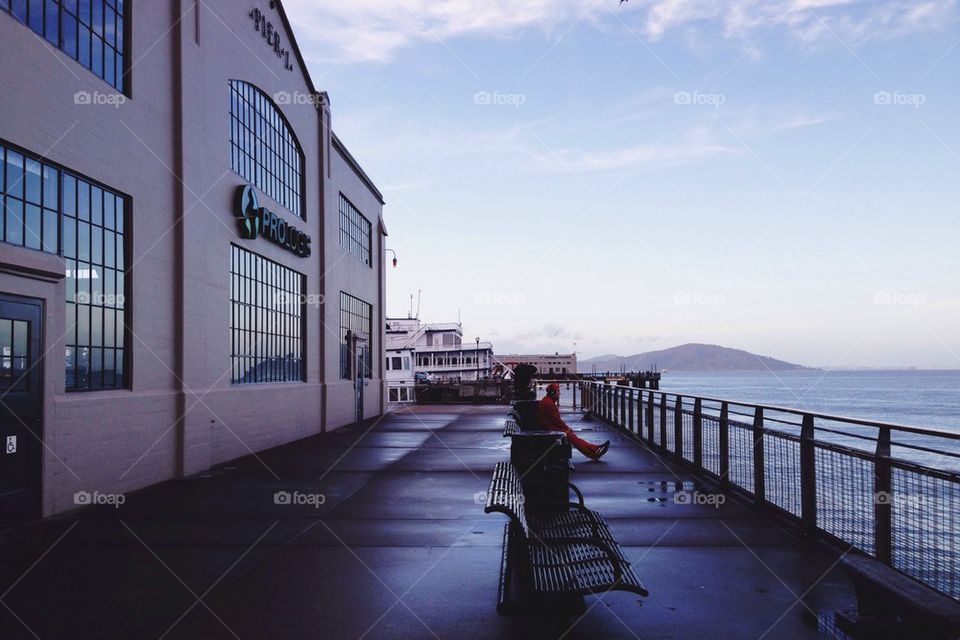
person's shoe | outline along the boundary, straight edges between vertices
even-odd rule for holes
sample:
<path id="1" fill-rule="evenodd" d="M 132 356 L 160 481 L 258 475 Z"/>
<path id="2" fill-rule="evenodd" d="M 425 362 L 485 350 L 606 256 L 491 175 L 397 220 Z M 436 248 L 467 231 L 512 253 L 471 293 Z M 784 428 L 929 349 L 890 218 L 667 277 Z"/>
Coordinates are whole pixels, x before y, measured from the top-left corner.
<path id="1" fill-rule="evenodd" d="M 593 456 L 593 460 L 598 460 L 607 452 L 609 448 L 610 443 L 609 439 L 598 446 L 595 455 Z"/>

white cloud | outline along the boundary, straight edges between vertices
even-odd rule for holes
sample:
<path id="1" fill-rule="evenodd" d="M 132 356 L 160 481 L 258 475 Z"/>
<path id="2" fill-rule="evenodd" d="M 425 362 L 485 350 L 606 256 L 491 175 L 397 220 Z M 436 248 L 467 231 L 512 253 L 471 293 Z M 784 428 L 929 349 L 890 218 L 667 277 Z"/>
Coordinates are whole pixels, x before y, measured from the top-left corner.
<path id="1" fill-rule="evenodd" d="M 689 42 L 693 31 L 717 30 L 724 38 L 753 40 L 769 30 L 781 28 L 797 41 L 806 44 L 822 39 L 838 37 L 851 44 L 876 37 L 890 37 L 937 28 L 956 20 L 954 13 L 958 0 L 653 0 L 616 4 L 614 0 L 326 0 L 286 0 L 283 4 L 294 22 L 301 45 L 309 59 L 345 62 L 386 62 L 403 49 L 419 42 L 435 42 L 466 35 L 515 36 L 533 27 L 559 36 L 579 21 L 621 28 L 618 18 L 628 24 L 639 24 L 641 33 L 653 41 L 679 30 Z"/>
<path id="2" fill-rule="evenodd" d="M 549 31 L 560 25 L 583 19 L 588 20 L 600 14 L 608 0 L 333 0 L 325 3 L 314 0 L 286 0 L 283 5 L 293 19 L 299 38 L 314 46 L 310 50 L 325 57 L 353 62 L 390 60 L 399 49 L 421 41 L 432 42 L 470 34 L 501 35 L 516 33 L 532 26 Z"/>

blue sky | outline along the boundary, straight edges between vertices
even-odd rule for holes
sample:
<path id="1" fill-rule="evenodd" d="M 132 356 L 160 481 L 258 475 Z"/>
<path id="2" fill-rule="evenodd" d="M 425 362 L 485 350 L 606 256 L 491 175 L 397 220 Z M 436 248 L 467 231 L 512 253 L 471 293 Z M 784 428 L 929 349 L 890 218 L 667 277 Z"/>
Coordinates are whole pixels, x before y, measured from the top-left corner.
<path id="1" fill-rule="evenodd" d="M 423 289 L 422 318 L 433 321 L 463 320 L 466 335 L 494 341 L 497 352 L 576 350 L 583 357 L 608 353 L 629 354 L 693 341 L 721 344 L 816 366 L 889 366 L 960 367 L 960 10 L 957 1 L 829 0 L 633 0 L 619 5 L 615 0 L 360 0 L 348 2 L 286 1 L 316 85 L 331 94 L 334 128 L 385 194 L 389 241 L 401 265 L 388 273 L 388 313 L 406 315 L 410 294 Z"/>

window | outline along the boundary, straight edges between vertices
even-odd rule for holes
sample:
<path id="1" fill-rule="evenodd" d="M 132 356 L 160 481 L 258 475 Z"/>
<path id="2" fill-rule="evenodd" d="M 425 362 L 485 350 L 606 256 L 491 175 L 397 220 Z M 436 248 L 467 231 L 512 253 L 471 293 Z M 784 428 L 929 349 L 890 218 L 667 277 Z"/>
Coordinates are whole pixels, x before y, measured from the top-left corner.
<path id="1" fill-rule="evenodd" d="M 391 402 L 398 402 L 400 395 L 400 388 L 388 388 L 389 396 L 388 400 Z"/>
<path id="2" fill-rule="evenodd" d="M 372 266 L 371 257 L 371 223 L 340 193 L 339 211 L 340 215 L 340 246 L 344 248 L 357 257 L 366 265 Z"/>
<path id="3" fill-rule="evenodd" d="M 303 275 L 257 254 L 231 245 L 231 360 L 232 383 L 304 382 L 304 333 L 303 328 L 304 310 L 304 279 Z"/>
<path id="4" fill-rule="evenodd" d="M 0 0 L 0 9 L 9 13 L 67 55 L 77 61 L 120 92 L 125 91 L 124 0 L 47 0 Z"/>
<path id="5" fill-rule="evenodd" d="M 126 386 L 125 374 L 126 246 L 124 232 L 127 206 L 124 196 L 31 154 L 0 144 L 0 198 L 2 202 L 0 221 L 0 241 L 62 256 L 65 260 L 65 390 L 72 391 L 122 388 Z"/>
<path id="6" fill-rule="evenodd" d="M 270 98 L 256 87 L 243 81 L 230 80 L 231 147 L 231 167 L 238 174 L 296 215 L 302 217 L 303 171 L 303 155 L 299 144 L 289 124 Z"/>
<path id="7" fill-rule="evenodd" d="M 0 239 L 8 243 L 39 250 L 54 254 L 59 254 L 60 208 L 59 197 L 61 174 L 57 167 L 30 156 L 0 145 L 0 193 L 3 197 L 2 224 L 0 230 Z"/>
<path id="8" fill-rule="evenodd" d="M 411 359 L 408 357 L 404 357 L 403 360 L 403 370 L 410 370 L 411 366 Z"/>
<path id="9" fill-rule="evenodd" d="M 393 370 L 400 370 L 402 365 L 401 364 L 401 358 L 399 357 L 393 357 L 392 360 L 392 365 Z"/>
<path id="10" fill-rule="evenodd" d="M 31 358 L 30 349 L 28 344 L 29 330 L 29 323 L 22 320 L 0 319 L 0 391 L 8 392 L 13 390 L 20 391 L 29 391 L 29 377 L 24 375 L 29 369 Z M 40 354 L 32 354 L 35 359 Z"/>
<path id="11" fill-rule="evenodd" d="M 350 350 L 347 340 L 347 332 L 366 340 L 368 342 L 360 342 L 357 347 L 363 362 L 363 375 L 368 378 L 372 378 L 372 353 L 373 349 L 372 338 L 370 331 L 372 324 L 372 305 L 341 291 L 340 296 L 340 305 L 341 377 L 345 379 L 351 379 Z"/>

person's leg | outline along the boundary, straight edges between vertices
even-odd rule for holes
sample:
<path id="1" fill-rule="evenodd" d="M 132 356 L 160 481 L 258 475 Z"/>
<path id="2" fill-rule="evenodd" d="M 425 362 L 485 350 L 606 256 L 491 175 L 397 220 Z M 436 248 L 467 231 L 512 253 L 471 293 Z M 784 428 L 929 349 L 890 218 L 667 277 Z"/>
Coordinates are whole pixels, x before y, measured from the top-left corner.
<path id="1" fill-rule="evenodd" d="M 591 443 L 581 438 L 573 432 L 571 430 L 567 435 L 568 439 L 573 446 L 584 455 L 592 459 L 596 459 L 598 456 L 599 450 L 598 452 L 599 446 Z"/>
<path id="2" fill-rule="evenodd" d="M 573 446 L 584 455 L 592 459 L 596 459 L 598 451 L 598 446 L 591 443 L 578 436 L 572 429 L 568 428 L 564 429 L 555 429 L 564 433 L 571 444 Z"/>

